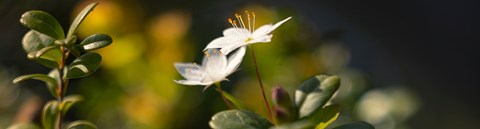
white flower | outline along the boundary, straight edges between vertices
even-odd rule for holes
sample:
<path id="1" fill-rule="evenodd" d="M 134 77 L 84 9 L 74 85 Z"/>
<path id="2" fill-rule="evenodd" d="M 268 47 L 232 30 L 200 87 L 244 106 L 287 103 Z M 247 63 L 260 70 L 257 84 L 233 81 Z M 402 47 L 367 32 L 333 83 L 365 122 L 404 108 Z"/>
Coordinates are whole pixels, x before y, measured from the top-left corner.
<path id="1" fill-rule="evenodd" d="M 269 34 L 275 29 L 288 20 L 292 18 L 289 17 L 273 25 L 271 24 L 264 25 L 255 30 L 254 25 L 255 27 L 255 13 L 252 13 L 253 20 L 250 15 L 246 10 L 247 17 L 247 21 L 248 25 L 245 24 L 243 20 L 241 15 L 235 14 L 236 17 L 239 22 L 238 26 L 236 20 L 228 19 L 229 23 L 234 26 L 223 31 L 223 37 L 216 38 L 208 44 L 204 50 L 212 48 L 220 48 L 221 53 L 227 54 L 236 49 L 240 47 L 255 43 L 265 43 L 270 42 L 273 35 Z"/>
<path id="2" fill-rule="evenodd" d="M 227 56 L 220 52 L 216 49 L 210 49 L 206 51 L 201 66 L 200 66 L 195 63 L 173 63 L 179 73 L 187 80 L 173 80 L 177 83 L 185 85 L 202 85 L 206 86 L 205 89 L 214 83 L 219 82 L 224 80 L 228 80 L 226 77 L 236 71 L 242 61 L 243 57 L 245 54 L 246 48 L 242 47 L 234 53 L 227 59 Z"/>

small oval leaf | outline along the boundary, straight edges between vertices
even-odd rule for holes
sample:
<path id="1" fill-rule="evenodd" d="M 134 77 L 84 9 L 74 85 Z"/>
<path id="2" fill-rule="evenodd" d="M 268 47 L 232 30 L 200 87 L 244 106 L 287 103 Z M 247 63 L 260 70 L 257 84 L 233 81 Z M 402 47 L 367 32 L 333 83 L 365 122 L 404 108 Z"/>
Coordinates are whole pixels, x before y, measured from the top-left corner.
<path id="1" fill-rule="evenodd" d="M 61 60 L 62 56 L 60 49 L 60 48 L 56 47 L 54 43 L 55 41 L 56 40 L 46 35 L 40 33 L 34 30 L 31 30 L 25 34 L 22 41 L 22 45 L 25 51 L 28 55 L 28 58 L 40 63 L 41 64 L 47 67 L 52 68 L 57 68 L 58 66 L 58 62 Z"/>
<path id="2" fill-rule="evenodd" d="M 32 123 L 18 123 L 20 124 L 15 124 L 8 127 L 7 129 L 40 129 L 38 126 Z"/>
<path id="3" fill-rule="evenodd" d="M 88 37 L 79 44 L 76 46 L 81 50 L 88 51 L 97 49 L 102 48 L 111 44 L 112 42 L 112 38 L 109 36 L 105 34 L 95 34 Z"/>
<path id="4" fill-rule="evenodd" d="M 59 109 L 59 105 L 57 101 L 50 101 L 44 106 L 42 114 L 42 122 L 44 129 L 55 129 L 56 124 L 57 126 L 58 119 L 57 121 L 58 117 Z"/>
<path id="5" fill-rule="evenodd" d="M 99 68 L 101 60 L 102 59 L 100 55 L 96 53 L 90 52 L 88 53 L 86 53 L 75 59 L 68 67 L 68 71 L 66 75 L 66 78 L 70 79 L 74 78 L 78 78 L 87 76 L 91 74 L 97 70 Z"/>
<path id="6" fill-rule="evenodd" d="M 223 111 L 218 113 L 214 115 L 209 123 L 210 127 L 214 129 L 266 129 L 273 125 L 266 119 L 252 112 L 243 110 L 229 110 L 227 111 Z"/>
<path id="7" fill-rule="evenodd" d="M 76 33 L 78 27 L 90 12 L 95 8 L 98 3 L 92 3 L 90 4 L 83 9 L 79 14 L 77 14 L 76 18 L 75 18 L 70 27 L 68 32 L 67 37 L 70 37 Z"/>
<path id="8" fill-rule="evenodd" d="M 63 29 L 59 23 L 54 17 L 47 13 L 42 11 L 36 10 L 32 10 L 34 11 L 29 11 L 24 13 L 21 17 L 20 22 L 25 26 L 29 28 L 51 37 L 55 39 L 63 39 L 65 38 Z"/>
<path id="9" fill-rule="evenodd" d="M 295 95 L 295 103 L 299 110 L 299 118 L 302 118 L 310 115 L 317 110 L 321 109 L 331 98 L 333 95 L 338 89 L 340 85 L 340 81 L 339 77 L 335 76 L 319 75 L 310 78 L 302 83 L 300 87 L 296 90 Z"/>
<path id="10" fill-rule="evenodd" d="M 319 110 L 318 110 L 309 117 L 309 119 L 311 122 L 316 124 L 316 125 L 315 129 L 324 129 L 334 121 L 337 119 L 340 113 L 340 106 L 336 105 L 329 105 Z"/>
<path id="11" fill-rule="evenodd" d="M 13 83 L 18 83 L 22 81 L 28 80 L 29 79 L 33 79 L 42 81 L 46 83 L 47 87 L 50 92 L 54 97 L 58 97 L 59 96 L 57 92 L 56 91 L 58 87 L 57 82 L 54 78 L 51 77 L 44 74 L 32 74 L 28 75 L 23 75 L 18 77 L 13 80 Z"/>
<path id="12" fill-rule="evenodd" d="M 46 35 L 40 33 L 34 30 L 31 30 L 25 34 L 22 41 L 22 46 L 26 53 L 29 53 L 34 52 L 46 47 L 51 46 L 54 44 L 55 39 L 52 38 Z"/>
<path id="13" fill-rule="evenodd" d="M 81 101 L 83 101 L 83 97 L 79 95 L 72 95 L 65 97 L 61 105 L 60 106 L 60 110 L 63 116 L 64 115 L 69 111 L 69 110 L 72 106 Z"/>
<path id="14" fill-rule="evenodd" d="M 91 122 L 82 120 L 77 120 L 79 121 L 75 121 L 71 123 L 69 123 L 66 127 L 66 129 L 97 129 L 97 127 L 93 124 Z"/>
<path id="15" fill-rule="evenodd" d="M 375 129 L 375 127 L 368 123 L 364 122 L 355 122 L 347 124 L 346 124 L 339 126 L 338 126 L 332 129 Z"/>

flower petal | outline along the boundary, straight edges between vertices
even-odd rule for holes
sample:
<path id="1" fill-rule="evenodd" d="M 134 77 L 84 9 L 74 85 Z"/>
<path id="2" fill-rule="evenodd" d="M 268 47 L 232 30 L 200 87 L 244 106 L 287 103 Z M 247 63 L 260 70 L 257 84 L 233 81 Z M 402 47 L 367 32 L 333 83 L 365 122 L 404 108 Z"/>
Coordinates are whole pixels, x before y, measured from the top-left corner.
<path id="1" fill-rule="evenodd" d="M 254 38 L 263 36 L 269 34 L 273 29 L 272 30 L 273 25 L 271 24 L 267 24 L 265 25 L 264 25 L 256 29 L 255 30 L 252 34 L 251 37 Z"/>
<path id="2" fill-rule="evenodd" d="M 251 34 L 248 29 L 243 28 L 239 28 L 231 27 L 232 28 L 228 28 L 223 31 L 223 35 L 226 37 L 236 37 L 245 39 L 249 37 Z"/>
<path id="3" fill-rule="evenodd" d="M 270 24 L 264 25 L 255 30 L 252 34 L 251 37 L 255 38 L 260 37 L 261 37 L 270 33 L 275 29 L 290 19 L 292 18 L 290 17 L 287 18 L 273 25 Z"/>
<path id="4" fill-rule="evenodd" d="M 284 23 L 290 19 L 292 18 L 290 17 L 287 18 L 281 21 L 276 23 L 276 24 L 272 26 L 271 31 L 272 31 Z"/>
<path id="5" fill-rule="evenodd" d="M 246 43 L 246 45 L 256 43 L 266 43 L 271 41 L 271 38 L 274 36 L 271 34 L 267 35 L 266 35 L 259 37 L 253 38 L 253 39 Z"/>
<path id="6" fill-rule="evenodd" d="M 186 85 L 201 85 L 208 86 L 212 84 L 214 83 L 212 82 L 206 82 L 208 83 L 198 81 L 188 80 L 174 80 L 176 83 Z"/>
<path id="7" fill-rule="evenodd" d="M 191 63 L 174 63 L 174 65 L 177 70 L 182 76 L 188 80 L 195 81 L 200 81 L 204 79 L 206 75 L 206 72 L 199 66 L 195 64 Z"/>
<path id="8" fill-rule="evenodd" d="M 239 67 L 242 61 L 246 51 L 246 47 L 245 46 L 240 48 L 228 58 L 228 63 L 225 71 L 225 75 L 227 75 L 227 76 L 236 71 L 238 67 Z"/>
<path id="9" fill-rule="evenodd" d="M 217 82 L 218 81 L 220 81 L 225 78 L 224 71 L 227 65 L 227 59 L 225 55 L 216 49 L 208 49 L 205 54 L 203 61 L 202 60 L 202 65 L 206 72 L 207 72 L 207 76 L 211 78 L 209 80 Z"/>
<path id="10" fill-rule="evenodd" d="M 206 51 L 207 49 L 222 48 L 220 49 L 228 48 L 224 50 L 221 50 L 222 53 L 226 55 L 231 51 L 232 51 L 240 46 L 244 45 L 245 44 L 245 40 L 233 37 L 220 37 L 215 39 L 208 44 L 203 51 Z M 226 51 L 227 49 L 231 49 L 232 48 L 234 49 Z"/>
<path id="11" fill-rule="evenodd" d="M 229 40 L 228 38 L 224 37 L 220 37 L 218 38 L 217 38 L 213 40 L 207 45 L 203 51 L 206 51 L 207 49 L 218 48 L 222 48 L 229 45 L 233 44 L 233 40 Z"/>
<path id="12" fill-rule="evenodd" d="M 221 52 L 226 55 L 227 55 L 231 52 L 238 48 L 247 45 L 245 44 L 247 43 L 243 42 L 240 44 L 234 44 L 221 48 L 220 51 Z"/>

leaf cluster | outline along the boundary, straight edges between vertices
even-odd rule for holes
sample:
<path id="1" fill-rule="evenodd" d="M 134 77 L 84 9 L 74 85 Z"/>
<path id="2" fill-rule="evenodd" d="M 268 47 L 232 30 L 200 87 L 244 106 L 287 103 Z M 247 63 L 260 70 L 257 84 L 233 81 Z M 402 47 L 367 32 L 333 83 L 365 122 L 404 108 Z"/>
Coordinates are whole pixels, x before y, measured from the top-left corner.
<path id="1" fill-rule="evenodd" d="M 15 84 L 27 80 L 39 80 L 45 82 L 48 90 L 57 100 L 50 101 L 44 106 L 41 119 L 42 123 L 44 129 L 58 129 L 61 121 L 60 118 L 63 117 L 72 106 L 83 100 L 83 96 L 75 95 L 65 96 L 65 92 L 68 86 L 68 80 L 71 79 L 85 77 L 92 74 L 100 67 L 100 63 L 102 59 L 101 55 L 91 51 L 108 46 L 112 43 L 112 38 L 105 34 L 94 34 L 86 38 L 82 42 L 77 42 L 77 37 L 75 34 L 82 22 L 98 3 L 92 3 L 87 6 L 79 13 L 71 24 L 66 36 L 63 29 L 57 20 L 53 16 L 46 12 L 38 10 L 34 10 L 26 12 L 21 16 L 20 23 L 30 29 L 24 36 L 22 42 L 23 49 L 27 54 L 27 58 L 36 62 L 48 68 L 53 69 L 47 74 L 30 74 L 20 76 L 13 80 Z M 67 129 L 94 129 L 97 127 L 88 121 L 76 121 L 68 124 L 63 128 Z M 20 125 L 13 125 L 9 129 L 20 129 L 39 128 L 32 124 L 24 124 Z M 74 55 L 74 60 L 70 62 L 66 62 L 70 55 Z"/>
<path id="2" fill-rule="evenodd" d="M 215 129 L 324 129 L 331 123 L 336 120 L 340 112 L 340 106 L 334 104 L 330 105 L 326 105 L 340 86 L 340 78 L 336 76 L 322 75 L 318 75 L 309 78 L 303 82 L 295 92 L 294 102 L 288 103 L 289 105 L 277 105 L 283 103 L 279 103 L 274 107 L 293 107 L 293 111 L 285 110 L 278 110 L 284 112 L 276 112 L 276 123 L 272 122 L 253 112 L 246 110 L 230 110 L 219 112 L 212 117 L 209 125 Z M 355 122 L 332 128 L 335 129 L 374 129 L 374 127 L 367 123 L 363 122 Z M 291 117 L 286 119 L 281 117 Z M 291 101 L 289 98 L 285 100 Z"/>

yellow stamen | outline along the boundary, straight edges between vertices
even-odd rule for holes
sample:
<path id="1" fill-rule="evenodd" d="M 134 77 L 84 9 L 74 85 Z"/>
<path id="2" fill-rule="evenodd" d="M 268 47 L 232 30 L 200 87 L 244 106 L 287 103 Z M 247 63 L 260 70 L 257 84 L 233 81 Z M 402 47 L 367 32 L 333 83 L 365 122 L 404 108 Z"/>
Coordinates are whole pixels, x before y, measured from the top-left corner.
<path id="1" fill-rule="evenodd" d="M 246 15 L 247 14 L 248 25 L 248 29 L 251 33 L 252 32 L 251 29 L 251 24 L 250 19 L 251 21 L 250 15 L 247 10 L 246 12 L 245 10 Z"/>
<path id="2" fill-rule="evenodd" d="M 235 20 L 233 22 L 234 27 L 238 28 L 238 27 Z"/>
<path id="3" fill-rule="evenodd" d="M 252 32 L 255 31 L 255 14 L 256 13 L 252 12 L 253 19 Z"/>
<path id="4" fill-rule="evenodd" d="M 237 19 L 239 20 L 239 24 L 240 24 L 242 28 L 246 28 L 246 27 L 243 20 L 241 15 L 236 14 Z"/>
<path id="5" fill-rule="evenodd" d="M 233 20 L 230 18 L 228 18 L 228 22 L 234 27 L 236 28 L 236 25 L 234 24 L 235 20 Z"/>

